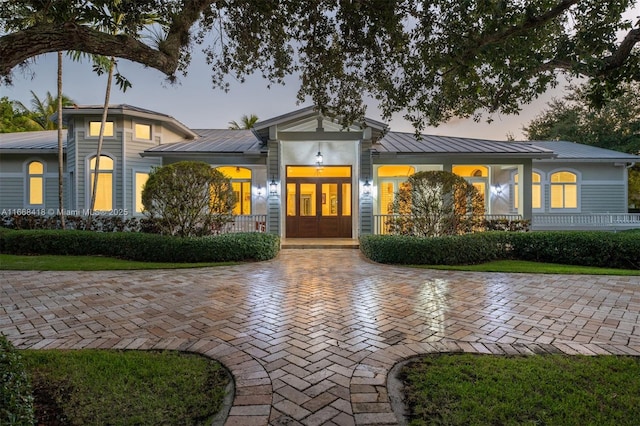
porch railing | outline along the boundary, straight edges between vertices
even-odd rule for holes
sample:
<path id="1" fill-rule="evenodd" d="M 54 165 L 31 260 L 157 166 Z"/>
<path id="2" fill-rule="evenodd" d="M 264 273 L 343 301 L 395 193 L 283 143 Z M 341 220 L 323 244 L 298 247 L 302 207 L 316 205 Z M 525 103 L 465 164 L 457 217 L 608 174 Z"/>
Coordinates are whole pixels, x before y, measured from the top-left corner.
<path id="1" fill-rule="evenodd" d="M 603 213 L 601 214 L 533 214 L 532 224 L 533 230 L 548 229 L 608 229 L 610 230 L 640 228 L 640 213 Z"/>
<path id="2" fill-rule="evenodd" d="M 252 232 L 266 232 L 266 214 L 264 215 L 234 215 L 232 221 L 224 225 L 220 232 L 225 233 Z"/>

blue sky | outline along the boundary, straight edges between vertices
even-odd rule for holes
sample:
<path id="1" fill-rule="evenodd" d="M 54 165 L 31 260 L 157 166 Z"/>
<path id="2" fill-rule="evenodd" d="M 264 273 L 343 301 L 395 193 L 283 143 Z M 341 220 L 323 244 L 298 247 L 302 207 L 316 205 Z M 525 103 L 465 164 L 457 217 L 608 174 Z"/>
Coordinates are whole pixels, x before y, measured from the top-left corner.
<path id="1" fill-rule="evenodd" d="M 123 93 L 116 88 L 112 90 L 111 104 L 124 103 L 169 114 L 191 128 L 226 128 L 231 120 L 239 120 L 243 114 L 255 114 L 263 120 L 307 106 L 312 103 L 297 104 L 296 94 L 299 83 L 295 77 L 288 78 L 286 86 L 273 85 L 269 89 L 265 80 L 258 76 L 249 76 L 245 83 L 233 82 L 228 93 L 213 88 L 210 78 L 211 73 L 201 53 L 195 48 L 187 77 L 180 77 L 177 84 L 168 84 L 162 73 L 125 60 L 119 60 L 119 71 L 130 80 L 134 86 Z M 523 139 L 522 128 L 545 109 L 546 103 L 554 97 L 563 97 L 562 89 L 557 89 L 546 94 L 531 104 L 523 106 L 523 111 L 518 115 L 503 116 L 495 115 L 492 124 L 470 120 L 455 119 L 436 128 L 428 128 L 423 133 L 432 134 L 504 140 L 509 132 L 517 139 Z M 30 68 L 30 75 L 15 69 L 13 86 L 0 86 L 0 95 L 29 104 L 32 90 L 42 98 L 49 91 L 56 94 L 56 54 L 41 55 Z M 88 60 L 78 63 L 65 59 L 63 83 L 64 93 L 78 104 L 103 104 L 106 76 L 96 76 L 91 70 L 91 65 Z M 414 128 L 399 115 L 389 122 L 391 130 L 412 132 Z M 382 120 L 374 99 L 368 102 L 367 116 L 373 119 Z M 637 10 L 628 14 L 629 17 L 639 16 Z"/>

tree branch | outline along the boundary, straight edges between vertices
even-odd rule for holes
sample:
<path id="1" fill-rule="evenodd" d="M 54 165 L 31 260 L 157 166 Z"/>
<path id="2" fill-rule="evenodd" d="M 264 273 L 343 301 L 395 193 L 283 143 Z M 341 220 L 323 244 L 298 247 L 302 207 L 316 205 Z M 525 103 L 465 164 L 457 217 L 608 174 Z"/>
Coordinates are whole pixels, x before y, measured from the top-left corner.
<path id="1" fill-rule="evenodd" d="M 640 28 L 635 28 L 630 31 L 623 40 L 617 50 L 609 56 L 605 58 L 606 65 L 604 69 L 605 72 L 614 69 L 621 67 L 630 55 L 635 45 L 640 42 Z"/>
<path id="2" fill-rule="evenodd" d="M 180 12 L 173 17 L 166 40 L 162 42 L 157 50 L 128 35 L 113 35 L 71 22 L 60 24 L 41 24 L 1 36 L 0 41 L 0 76 L 8 76 L 13 68 L 31 58 L 48 52 L 76 50 L 88 53 L 127 59 L 158 70 L 169 76 L 175 73 L 179 65 L 180 50 L 190 44 L 190 29 L 200 17 L 201 12 L 217 0 L 186 0 Z"/>

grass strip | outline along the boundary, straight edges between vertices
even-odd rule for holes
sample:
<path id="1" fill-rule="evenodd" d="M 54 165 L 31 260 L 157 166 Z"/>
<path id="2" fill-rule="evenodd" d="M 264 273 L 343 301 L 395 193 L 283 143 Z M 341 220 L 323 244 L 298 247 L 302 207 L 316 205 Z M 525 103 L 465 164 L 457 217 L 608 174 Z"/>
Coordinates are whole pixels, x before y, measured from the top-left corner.
<path id="1" fill-rule="evenodd" d="M 410 425 L 563 425 L 567 426 L 604 425 L 636 425 L 640 416 L 640 357 L 543 355 L 529 356 L 499 356 L 468 354 L 435 354 L 425 356 L 404 366 L 401 372 L 401 378 L 405 383 L 406 401 L 411 411 Z"/>
<path id="2" fill-rule="evenodd" d="M 234 262 L 190 263 L 174 263 L 133 261 L 107 257 L 95 256 L 47 255 L 18 255 L 0 254 L 0 270 L 37 270 L 66 271 L 81 270 L 86 271 L 109 270 L 135 270 L 158 269 L 174 269 L 208 267 L 220 266 L 238 264 Z"/>
<path id="3" fill-rule="evenodd" d="M 105 425 L 151 425 L 170 424 L 191 425 L 210 424 L 214 415 L 221 409 L 226 386 L 229 380 L 226 370 L 217 362 L 202 356 L 171 351 L 156 352 L 148 351 L 83 350 L 79 351 L 63 350 L 26 350 L 20 351 L 34 390 L 36 413 L 38 424 Z"/>
<path id="4" fill-rule="evenodd" d="M 411 265 L 417 268 L 482 272 L 530 273 L 549 274 L 593 275 L 609 275 L 632 276 L 640 276 L 640 270 L 633 270 L 610 268 L 593 267 L 574 265 L 567 265 L 529 261 L 511 260 L 500 260 L 474 265 Z"/>

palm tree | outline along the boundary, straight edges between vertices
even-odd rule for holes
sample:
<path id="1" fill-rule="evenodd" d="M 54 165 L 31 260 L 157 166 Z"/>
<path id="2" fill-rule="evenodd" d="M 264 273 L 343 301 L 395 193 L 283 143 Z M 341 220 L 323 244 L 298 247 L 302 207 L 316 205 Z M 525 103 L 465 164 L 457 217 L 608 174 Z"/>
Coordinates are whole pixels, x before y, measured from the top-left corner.
<path id="1" fill-rule="evenodd" d="M 257 115 L 252 114 L 250 115 L 242 115 L 240 125 L 234 120 L 229 122 L 229 129 L 236 130 L 245 129 L 249 129 L 253 128 L 256 123 L 259 119 Z"/>
<path id="2" fill-rule="evenodd" d="M 57 124 L 51 119 L 57 112 L 59 100 L 48 91 L 47 92 L 44 99 L 40 99 L 36 93 L 32 90 L 31 108 L 27 108 L 23 103 L 16 102 L 17 106 L 28 112 L 29 110 L 32 120 L 43 130 L 53 130 L 57 129 Z M 62 95 L 61 100 L 62 106 L 70 106 L 74 105 L 74 101 L 65 95 Z"/>

